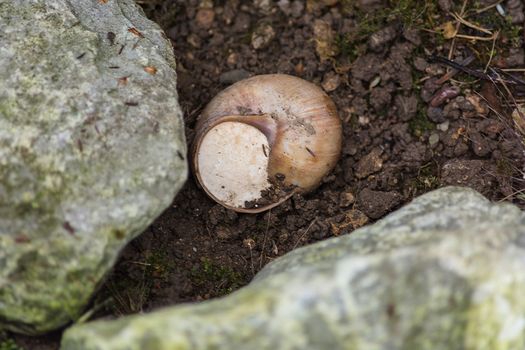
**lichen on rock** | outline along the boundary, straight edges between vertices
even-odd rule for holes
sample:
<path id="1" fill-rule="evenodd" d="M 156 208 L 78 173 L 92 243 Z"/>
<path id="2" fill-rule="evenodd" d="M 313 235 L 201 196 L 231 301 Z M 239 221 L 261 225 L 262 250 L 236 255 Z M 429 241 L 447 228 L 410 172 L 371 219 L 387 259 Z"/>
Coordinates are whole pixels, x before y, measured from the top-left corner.
<path id="1" fill-rule="evenodd" d="M 293 251 L 266 266 L 250 285 L 224 298 L 193 305 L 182 305 L 143 315 L 127 317 L 113 321 L 100 321 L 72 327 L 65 333 L 62 343 L 63 350 L 184 349 L 416 349 L 522 349 L 525 345 L 525 303 L 521 297 L 525 291 L 525 214 L 511 204 L 493 204 L 471 189 L 456 187 L 446 187 L 426 194 L 374 224 L 357 230 L 351 234 L 331 239 Z"/>
<path id="2" fill-rule="evenodd" d="M 186 152 L 181 113 L 177 100 L 175 63 L 171 46 L 157 25 L 146 19 L 138 6 L 131 0 L 98 1 L 94 0 L 12 0 L 0 4 L 0 329 L 29 334 L 36 334 L 55 329 L 77 318 L 124 245 L 141 232 L 168 206 L 186 178 Z"/>

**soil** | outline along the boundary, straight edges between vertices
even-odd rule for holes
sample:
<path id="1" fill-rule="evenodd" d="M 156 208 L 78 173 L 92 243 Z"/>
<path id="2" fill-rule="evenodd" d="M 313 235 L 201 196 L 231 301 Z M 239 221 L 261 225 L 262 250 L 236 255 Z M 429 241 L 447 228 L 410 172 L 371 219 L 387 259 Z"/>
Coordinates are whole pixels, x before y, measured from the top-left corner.
<path id="1" fill-rule="evenodd" d="M 508 201 L 525 208 L 524 149 L 519 126 L 525 123 L 511 118 L 514 102 L 524 102 L 520 84 L 497 84 L 460 72 L 456 74 L 447 66 L 430 62 L 431 55 L 447 57 L 456 62 L 473 61 L 468 67 L 483 71 L 485 67 L 524 68 L 523 19 L 514 0 L 506 9 L 509 19 L 505 20 L 493 6 L 475 14 L 491 3 L 486 1 L 467 1 L 466 12 L 462 12 L 462 2 L 403 0 L 389 2 L 385 0 L 245 1 L 150 0 L 140 1 L 149 16 L 162 26 L 171 40 L 178 60 L 178 82 L 181 105 L 184 111 L 188 144 L 192 142 L 196 120 L 204 106 L 220 91 L 232 83 L 253 75 L 278 72 L 295 75 L 322 86 L 336 103 L 344 128 L 344 143 L 341 161 L 315 192 L 304 196 L 297 195 L 279 206 L 261 214 L 240 214 L 225 209 L 208 198 L 191 177 L 168 209 L 139 237 L 130 243 L 90 306 L 95 318 L 110 318 L 188 302 L 194 302 L 222 296 L 246 284 L 268 263 L 295 248 L 321 240 L 346 234 L 365 224 L 373 222 L 425 192 L 447 185 L 470 186 L 494 201 Z M 448 10 L 453 10 L 492 32 L 501 30 L 496 42 L 446 37 L 456 25 Z M 19 345 L 28 349 L 57 349 L 59 333 L 46 337 L 30 338 L 11 335 Z M 473 36 L 487 35 L 463 24 L 458 33 Z"/>

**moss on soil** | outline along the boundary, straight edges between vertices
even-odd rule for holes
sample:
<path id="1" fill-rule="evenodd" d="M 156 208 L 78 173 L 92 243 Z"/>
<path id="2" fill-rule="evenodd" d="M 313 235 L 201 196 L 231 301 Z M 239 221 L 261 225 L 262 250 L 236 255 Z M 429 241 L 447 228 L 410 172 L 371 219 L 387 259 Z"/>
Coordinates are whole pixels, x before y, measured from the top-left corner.
<path id="1" fill-rule="evenodd" d="M 224 266 L 212 261 L 208 258 L 205 257 L 201 259 L 201 264 L 193 269 L 191 274 L 193 282 L 198 286 L 202 286 L 206 284 L 211 283 L 216 286 L 216 291 L 219 296 L 225 295 L 240 287 L 243 283 L 241 275 L 228 266 Z"/>

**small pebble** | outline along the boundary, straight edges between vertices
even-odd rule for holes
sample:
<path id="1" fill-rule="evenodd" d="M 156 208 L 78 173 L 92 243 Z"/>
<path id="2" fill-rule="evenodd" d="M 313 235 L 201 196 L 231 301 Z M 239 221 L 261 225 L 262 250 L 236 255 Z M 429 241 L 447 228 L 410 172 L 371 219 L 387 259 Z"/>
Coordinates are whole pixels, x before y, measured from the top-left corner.
<path id="1" fill-rule="evenodd" d="M 238 54 L 236 53 L 230 53 L 228 57 L 227 58 L 227 64 L 230 66 L 235 66 L 237 64 L 238 60 Z"/>
<path id="2" fill-rule="evenodd" d="M 301 62 L 297 63 L 294 68 L 295 73 L 300 76 L 304 73 L 304 65 L 301 60 Z"/>
<path id="3" fill-rule="evenodd" d="M 196 15 L 196 22 L 199 27 L 203 29 L 209 29 L 212 25 L 214 21 L 215 15 L 215 11 L 211 8 L 203 8 L 199 9 Z"/>
<path id="4" fill-rule="evenodd" d="M 472 111 L 474 110 L 474 106 L 463 96 L 459 96 L 454 99 L 454 100 L 457 104 L 460 110 L 461 109 L 463 111 Z"/>
<path id="5" fill-rule="evenodd" d="M 251 75 L 250 74 L 249 72 L 243 69 L 235 69 L 237 70 L 233 70 L 222 73 L 219 78 L 220 83 L 225 84 L 232 84 L 239 81 L 247 78 Z"/>
<path id="6" fill-rule="evenodd" d="M 298 0 L 296 0 L 292 2 L 291 7 L 291 16 L 295 18 L 300 18 L 303 13 L 305 8 L 303 2 Z"/>
<path id="7" fill-rule="evenodd" d="M 187 37 L 187 41 L 192 47 L 196 48 L 200 48 L 202 43 L 202 42 L 199 36 L 194 33 L 192 33 Z"/>
<path id="8" fill-rule="evenodd" d="M 303 13 L 304 9 L 305 9 L 303 1 L 297 0 L 292 1 L 288 0 L 280 0 L 276 3 L 283 13 L 285 13 L 287 16 L 291 16 L 295 18 L 299 18 Z"/>
<path id="9" fill-rule="evenodd" d="M 253 0 L 253 3 L 256 8 L 263 14 L 265 15 L 269 15 L 271 13 L 272 5 L 272 1 L 270 0 Z"/>
<path id="10" fill-rule="evenodd" d="M 436 133 L 432 133 L 429 138 L 429 143 L 431 147 L 435 146 L 439 141 L 439 135 Z"/>
<path id="11" fill-rule="evenodd" d="M 371 89 L 377 86 L 381 81 L 381 77 L 379 76 L 378 76 L 374 78 L 371 82 L 369 86 L 369 89 Z"/>
<path id="12" fill-rule="evenodd" d="M 437 129 L 441 131 L 446 132 L 449 128 L 450 122 L 448 121 L 446 121 L 437 125 Z"/>
<path id="13" fill-rule="evenodd" d="M 443 112 L 445 116 L 446 117 L 450 119 L 457 119 L 460 117 L 461 113 L 458 105 L 455 101 L 451 101 L 444 106 Z"/>
<path id="14" fill-rule="evenodd" d="M 497 10 L 500 15 L 504 17 L 506 16 L 506 13 L 502 5 L 501 4 L 497 4 L 496 7 Z"/>
<path id="15" fill-rule="evenodd" d="M 252 47 L 257 50 L 267 47 L 274 38 L 276 33 L 271 25 L 267 23 L 263 23 L 255 29 L 252 35 L 251 42 Z"/>
<path id="16" fill-rule="evenodd" d="M 427 112 L 427 116 L 432 122 L 437 123 L 441 123 L 445 121 L 445 117 L 442 109 L 438 107 L 428 107 Z"/>
<path id="17" fill-rule="evenodd" d="M 358 123 L 361 125 L 365 125 L 369 124 L 370 120 L 371 119 L 367 116 L 359 116 L 358 119 Z"/>
<path id="18" fill-rule="evenodd" d="M 341 83 L 341 79 L 339 75 L 332 71 L 331 71 L 327 73 L 326 73 L 321 84 L 323 88 L 326 92 L 331 92 L 337 89 Z"/>
<path id="19" fill-rule="evenodd" d="M 351 192 L 344 192 L 340 194 L 340 207 L 347 207 L 351 205 L 355 202 L 355 197 L 353 193 Z"/>

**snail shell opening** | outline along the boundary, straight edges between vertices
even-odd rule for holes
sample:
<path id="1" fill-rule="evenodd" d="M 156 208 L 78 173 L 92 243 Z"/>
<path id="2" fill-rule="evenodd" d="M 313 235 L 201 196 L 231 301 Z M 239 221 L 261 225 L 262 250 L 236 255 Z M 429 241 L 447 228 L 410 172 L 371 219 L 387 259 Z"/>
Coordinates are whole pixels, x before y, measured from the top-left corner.
<path id="1" fill-rule="evenodd" d="M 265 135 L 255 127 L 241 122 L 228 121 L 220 123 L 213 127 L 205 134 L 197 151 L 197 164 L 202 185 L 211 196 L 228 207 L 243 208 L 246 202 L 256 201 L 261 198 L 261 192 L 272 186 L 268 180 L 268 168 L 270 145 Z"/>
<path id="2" fill-rule="evenodd" d="M 342 127 L 335 105 L 328 95 L 316 85 L 299 78 L 282 74 L 269 74 L 256 76 L 237 82 L 221 92 L 208 104 L 199 117 L 192 152 L 192 164 L 196 178 L 206 193 L 221 205 L 239 212 L 257 213 L 275 207 L 296 193 L 310 191 L 318 187 L 322 180 L 334 167 L 340 157 L 342 142 Z"/>

